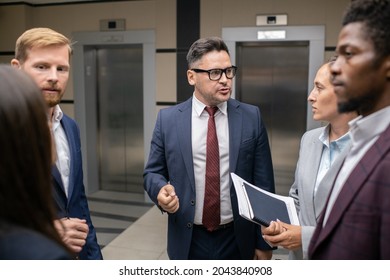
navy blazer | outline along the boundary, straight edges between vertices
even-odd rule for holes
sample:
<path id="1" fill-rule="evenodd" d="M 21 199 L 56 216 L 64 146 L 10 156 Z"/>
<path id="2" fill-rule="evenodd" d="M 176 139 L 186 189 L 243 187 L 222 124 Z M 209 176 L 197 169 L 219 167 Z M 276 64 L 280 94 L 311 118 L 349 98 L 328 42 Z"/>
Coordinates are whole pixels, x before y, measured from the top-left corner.
<path id="1" fill-rule="evenodd" d="M 7 226 L 7 228 L 0 229 L 0 260 L 70 260 L 71 256 L 65 249 L 55 242 L 37 231 L 17 226 Z"/>
<path id="2" fill-rule="evenodd" d="M 177 212 L 168 216 L 168 254 L 171 259 L 188 259 L 192 235 L 192 229 L 195 212 L 195 178 L 193 164 L 191 137 L 192 97 L 186 101 L 173 107 L 160 110 L 157 119 L 151 143 L 149 159 L 144 172 L 144 188 L 157 206 L 157 196 L 161 188 L 169 182 L 174 186 L 180 201 L 180 206 Z M 233 99 L 228 99 L 227 106 L 229 129 L 229 156 L 230 172 L 234 172 L 245 180 L 257 186 L 262 186 L 265 190 L 274 192 L 274 179 L 272 162 L 267 133 L 261 118 L 259 108 L 252 105 L 241 103 Z M 231 184 L 231 200 L 234 219 L 234 229 L 242 259 L 253 259 L 255 248 L 270 250 L 271 249 L 262 238 L 259 226 L 239 216 L 236 192 Z"/>
<path id="3" fill-rule="evenodd" d="M 91 220 L 83 179 L 82 162 L 81 148 L 79 130 L 75 121 L 64 114 L 61 123 L 66 135 L 68 141 L 70 153 L 70 170 L 69 183 L 68 198 L 66 197 L 63 184 L 60 174 L 55 164 L 52 169 L 53 185 L 53 195 L 58 211 L 58 217 L 62 218 L 66 217 L 84 219 L 87 221 L 89 227 L 89 231 L 85 245 L 82 250 L 78 255 L 78 259 L 102 259 L 102 256 L 100 248 L 97 242 L 96 233 Z"/>
<path id="4" fill-rule="evenodd" d="M 310 244 L 309 251 L 309 258 L 316 259 L 390 259 L 390 142 L 390 125 L 380 136 L 374 144 L 366 153 L 351 173 L 341 190 L 336 200 L 328 218 L 327 224 L 323 228 L 324 210 Z"/>

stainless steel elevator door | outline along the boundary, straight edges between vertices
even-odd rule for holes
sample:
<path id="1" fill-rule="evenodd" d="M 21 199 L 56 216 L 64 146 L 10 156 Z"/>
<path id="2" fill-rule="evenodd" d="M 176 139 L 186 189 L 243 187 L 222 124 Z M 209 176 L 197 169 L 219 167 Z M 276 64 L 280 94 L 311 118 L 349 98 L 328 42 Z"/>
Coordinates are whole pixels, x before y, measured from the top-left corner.
<path id="1" fill-rule="evenodd" d="M 143 56 L 141 44 L 121 46 L 105 46 L 96 48 L 97 82 L 97 101 L 99 169 L 100 189 L 106 190 L 143 193 L 143 179 L 142 175 L 144 166 L 143 115 Z"/>
<path id="2" fill-rule="evenodd" d="M 305 41 L 289 42 L 245 42 L 237 43 L 237 62 L 238 70 L 236 84 L 236 99 L 255 105 L 259 107 L 268 132 L 274 168 L 276 192 L 280 194 L 287 195 L 294 178 L 294 174 L 299 152 L 299 146 L 301 137 L 306 130 L 308 80 L 309 56 L 309 42 Z"/>

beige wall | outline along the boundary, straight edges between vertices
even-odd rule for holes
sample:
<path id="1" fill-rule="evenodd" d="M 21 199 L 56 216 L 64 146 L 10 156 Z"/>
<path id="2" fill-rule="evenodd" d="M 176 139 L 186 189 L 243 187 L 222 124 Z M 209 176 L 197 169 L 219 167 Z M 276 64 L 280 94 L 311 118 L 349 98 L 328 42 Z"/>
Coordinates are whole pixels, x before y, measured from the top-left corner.
<path id="1" fill-rule="evenodd" d="M 102 19 L 126 19 L 126 29 L 131 30 L 154 29 L 156 32 L 156 48 L 176 48 L 176 0 L 156 0 L 154 1 L 138 1 L 103 3 L 47 6 L 37 7 L 32 7 L 25 5 L 12 5 L 0 6 L 0 52 L 5 52 L 14 51 L 15 42 L 19 35 L 25 30 L 32 27 L 38 27 L 42 26 L 49 27 L 71 38 L 73 32 L 84 31 L 99 31 L 99 21 Z M 156 70 L 157 74 L 156 83 L 156 101 L 176 101 L 176 55 L 163 53 L 161 54 L 156 54 Z M 70 78 L 67 91 L 64 97 L 67 100 L 73 100 L 76 93 L 73 92 L 73 79 Z M 73 105 L 63 104 L 61 106 L 65 112 L 71 116 L 74 116 L 74 110 Z M 0 63 L 9 63 L 12 57 L 8 56 L 0 56 Z"/>
<path id="2" fill-rule="evenodd" d="M 341 19 L 344 9 L 351 0 L 271 0 L 273 1 L 265 0 L 201 0 L 201 37 L 212 36 L 221 36 L 223 27 L 251 27 L 256 26 L 256 15 L 288 14 L 288 25 L 325 25 L 325 46 L 333 47 L 336 46 L 338 33 L 341 26 Z M 324 59 L 328 59 L 334 52 L 324 53 Z"/>
<path id="3" fill-rule="evenodd" d="M 12 5 L 0 6 L 0 52 L 13 51 L 16 39 L 24 30 L 32 27 L 43 26 L 52 28 L 70 37 L 77 31 L 99 31 L 99 19 L 113 19 L 122 18 L 126 20 L 126 30 L 152 29 L 156 31 L 156 49 L 176 48 L 176 0 L 139 0 L 141 1 L 114 2 L 35 7 L 23 5 Z M 263 14 L 275 14 L 279 13 L 288 15 L 288 25 L 324 25 L 326 30 L 325 45 L 331 47 L 336 45 L 341 18 L 344 9 L 351 0 L 220 0 L 201 0 L 200 19 L 200 31 L 201 37 L 210 36 L 221 36 L 222 27 L 246 27 L 255 26 L 256 15 Z M 176 55 L 172 53 L 156 53 L 156 102 L 176 101 Z M 69 82 L 67 93 L 63 98 L 73 101 L 74 95 L 72 78 Z M 73 105 L 64 105 L 64 110 L 73 117 Z M 0 63 L 8 63 L 12 57 L 9 56 L 0 56 Z M 324 59 L 329 58 L 333 52 L 324 52 Z"/>

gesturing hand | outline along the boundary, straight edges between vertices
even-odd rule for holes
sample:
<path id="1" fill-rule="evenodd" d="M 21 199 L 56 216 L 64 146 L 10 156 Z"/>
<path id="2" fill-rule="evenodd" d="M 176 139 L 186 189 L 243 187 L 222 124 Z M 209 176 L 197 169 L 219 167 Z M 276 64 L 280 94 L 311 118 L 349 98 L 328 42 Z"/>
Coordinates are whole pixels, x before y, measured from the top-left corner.
<path id="1" fill-rule="evenodd" d="M 160 191 L 157 197 L 158 203 L 161 208 L 165 211 L 169 213 L 175 213 L 179 208 L 179 199 L 176 194 L 173 186 L 169 184 L 163 186 Z"/>

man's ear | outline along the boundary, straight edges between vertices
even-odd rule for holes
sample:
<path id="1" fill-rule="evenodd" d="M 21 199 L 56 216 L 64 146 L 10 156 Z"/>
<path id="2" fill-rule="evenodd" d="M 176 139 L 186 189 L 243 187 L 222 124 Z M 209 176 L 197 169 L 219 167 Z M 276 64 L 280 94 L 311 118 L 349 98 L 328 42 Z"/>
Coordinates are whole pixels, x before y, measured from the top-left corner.
<path id="1" fill-rule="evenodd" d="M 11 60 L 11 65 L 16 68 L 19 69 L 21 68 L 21 65 L 19 61 L 20 60 L 14 59 Z"/>
<path id="2" fill-rule="evenodd" d="M 187 75 L 188 83 L 193 86 L 194 84 L 195 86 L 195 76 L 193 71 L 189 70 L 187 70 Z"/>

